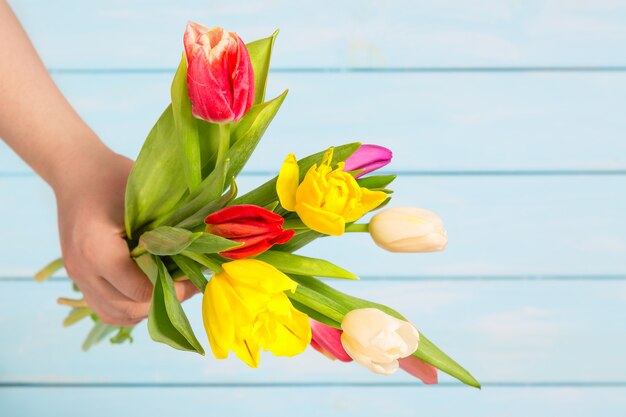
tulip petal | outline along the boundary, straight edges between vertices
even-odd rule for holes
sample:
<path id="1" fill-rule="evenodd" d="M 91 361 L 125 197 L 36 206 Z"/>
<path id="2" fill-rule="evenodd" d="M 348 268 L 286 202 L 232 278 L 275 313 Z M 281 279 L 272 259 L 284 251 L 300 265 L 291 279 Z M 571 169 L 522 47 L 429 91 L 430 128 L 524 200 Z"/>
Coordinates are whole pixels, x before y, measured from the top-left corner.
<path id="1" fill-rule="evenodd" d="M 390 163 L 393 155 L 390 150 L 382 146 L 365 144 L 360 146 L 345 162 L 344 170 L 348 172 L 358 170 L 363 170 L 354 176 L 356 179 L 366 174 L 382 167 Z"/>
<path id="2" fill-rule="evenodd" d="M 312 345 L 313 341 L 322 349 L 330 355 L 335 358 L 343 362 L 350 362 L 352 359 L 345 350 L 341 342 L 341 337 L 342 331 L 333 327 L 324 324 L 310 318 L 312 337 Z"/>
<path id="3" fill-rule="evenodd" d="M 386 362 L 384 357 L 378 360 L 372 358 L 371 352 L 364 353 L 362 347 L 357 342 L 353 340 L 344 332 L 341 336 L 342 345 L 346 351 L 357 363 L 373 372 L 378 374 L 389 375 L 393 373 L 398 369 L 399 365 L 398 360 L 389 358 Z"/>
<path id="4" fill-rule="evenodd" d="M 276 328 L 275 340 L 268 346 L 269 350 L 276 356 L 294 356 L 303 352 L 311 340 L 311 331 L 307 315 L 291 307 L 291 318 L 279 324 Z M 285 295 L 285 301 L 290 304 L 288 299 Z"/>
<path id="5" fill-rule="evenodd" d="M 353 211 L 346 216 L 346 222 L 352 222 L 357 220 L 370 211 L 373 210 L 384 202 L 388 197 L 386 193 L 382 191 L 373 191 L 363 187 L 360 188 L 362 193 L 360 201 Z"/>
<path id="6" fill-rule="evenodd" d="M 310 228 L 318 232 L 329 235 L 338 236 L 343 234 L 345 230 L 345 221 L 342 216 L 310 205 L 299 201 L 295 209 L 301 220 Z"/>
<path id="7" fill-rule="evenodd" d="M 228 348 L 234 339 L 235 331 L 235 325 L 231 308 L 233 296 L 228 293 L 232 290 L 225 283 L 222 277 L 216 275 L 210 280 L 205 289 L 202 305 L 202 311 L 203 321 L 205 328 L 213 354 L 218 359 L 223 359 L 228 357 Z"/>
<path id="8" fill-rule="evenodd" d="M 401 370 L 402 369 L 411 375 L 419 379 L 426 384 L 438 384 L 438 379 L 437 368 L 429 364 L 414 356 L 409 356 L 399 360 Z"/>
<path id="9" fill-rule="evenodd" d="M 287 276 L 274 267 L 264 262 L 254 259 L 243 259 L 237 261 L 224 263 L 222 266 L 231 278 L 239 285 L 246 285 L 252 287 L 259 287 L 268 292 L 273 292 L 291 290 L 295 289 L 297 284 Z"/>
<path id="10" fill-rule="evenodd" d="M 234 115 L 227 100 L 223 93 L 222 87 L 208 69 L 209 65 L 209 60 L 204 54 L 202 50 L 197 50 L 192 58 L 188 57 L 189 63 L 187 75 L 188 88 L 190 100 L 192 104 L 192 113 L 194 117 L 209 121 L 216 122 L 228 121 L 233 119 Z"/>
<path id="11" fill-rule="evenodd" d="M 229 206 L 207 216 L 204 223 L 211 224 L 218 224 L 228 222 L 233 220 L 242 221 L 248 219 L 254 220 L 259 218 L 268 222 L 275 222 L 281 224 L 284 222 L 283 217 L 262 207 L 251 204 L 244 204 L 240 205 Z"/>
<path id="12" fill-rule="evenodd" d="M 259 344 L 252 340 L 248 339 L 237 342 L 233 349 L 237 357 L 240 359 L 252 368 L 258 368 L 260 360 L 260 348 Z"/>
<path id="13" fill-rule="evenodd" d="M 230 259 L 243 259 L 251 256 L 255 256 L 260 254 L 266 251 L 271 248 L 273 244 L 268 240 L 267 236 L 257 236 L 259 237 L 254 237 L 243 240 L 244 245 L 233 249 L 222 252 L 220 252 L 220 255 Z"/>
<path id="14" fill-rule="evenodd" d="M 209 31 L 209 28 L 203 25 L 193 22 L 189 21 L 187 25 L 186 30 L 184 34 L 183 41 L 185 52 L 187 57 L 193 56 L 195 52 L 200 46 L 198 43 L 203 34 Z"/>
<path id="15" fill-rule="evenodd" d="M 248 51 L 244 43 L 238 35 L 231 33 L 231 37 L 236 40 L 236 58 L 231 75 L 231 84 L 233 88 L 232 97 L 233 95 L 232 107 L 234 114 L 234 121 L 240 120 L 243 116 L 249 110 L 253 103 L 254 99 L 254 76 Z"/>
<path id="16" fill-rule="evenodd" d="M 276 185 L 276 190 L 282 207 L 289 211 L 295 211 L 296 203 L 296 194 L 299 183 L 299 169 L 296 158 L 294 154 L 289 154 L 285 160 L 279 172 Z"/>

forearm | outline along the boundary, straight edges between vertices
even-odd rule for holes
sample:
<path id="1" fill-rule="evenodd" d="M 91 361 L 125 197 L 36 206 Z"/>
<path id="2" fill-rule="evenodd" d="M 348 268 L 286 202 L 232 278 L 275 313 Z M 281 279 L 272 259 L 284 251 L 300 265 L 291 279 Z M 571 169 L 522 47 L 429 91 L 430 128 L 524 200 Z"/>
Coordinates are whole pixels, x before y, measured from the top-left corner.
<path id="1" fill-rule="evenodd" d="M 85 124 L 63 96 L 52 80 L 18 21 L 4 0 L 0 0 L 0 51 L 0 137 L 47 182 L 56 188 L 64 181 L 69 166 L 78 171 L 79 165 L 110 152 L 89 127 Z"/>

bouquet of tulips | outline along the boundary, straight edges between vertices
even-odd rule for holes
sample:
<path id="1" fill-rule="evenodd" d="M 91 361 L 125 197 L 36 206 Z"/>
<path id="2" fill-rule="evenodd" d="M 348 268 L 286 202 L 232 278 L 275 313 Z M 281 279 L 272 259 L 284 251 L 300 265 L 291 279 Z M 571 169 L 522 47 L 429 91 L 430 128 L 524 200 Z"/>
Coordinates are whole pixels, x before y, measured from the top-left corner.
<path id="1" fill-rule="evenodd" d="M 386 250 L 401 252 L 424 252 L 442 250 L 447 242 L 444 226 L 436 215 L 423 209 L 399 208 L 382 210 L 369 223 L 357 223 L 363 216 L 388 204 L 394 175 L 366 175 L 391 161 L 391 151 L 381 146 L 353 143 L 337 146 L 298 160 L 293 153 L 285 158 L 277 177 L 238 197 L 236 179 L 283 102 L 288 91 L 265 102 L 265 89 L 275 35 L 245 45 L 237 34 L 189 22 L 184 37 L 184 52 L 171 86 L 171 104 L 165 109 L 146 139 L 129 178 L 125 198 L 125 229 L 131 256 L 154 285 L 147 325 L 151 338 L 177 349 L 205 354 L 175 293 L 175 280 L 190 280 L 203 293 L 202 316 L 212 354 L 219 359 L 227 358 L 231 351 L 253 369 L 259 365 L 261 349 L 282 357 L 301 354 L 309 344 L 327 356 L 342 361 L 354 361 L 378 374 L 390 374 L 401 368 L 428 383 L 437 383 L 437 368 L 469 385 L 480 387 L 477 381 L 463 368 L 441 351 L 401 314 L 387 306 L 341 293 L 319 278 L 358 280 L 354 274 L 325 260 L 298 255 L 294 252 L 316 239 L 351 232 L 369 232 L 376 243 Z M 85 343 L 85 349 L 115 332 L 110 340 L 116 344 L 130 339 L 132 327 L 117 327 L 103 323 L 86 305 L 75 305 L 64 324 L 68 325 L 91 316 L 94 326 Z M 63 266 L 61 258 L 39 272 L 38 279 L 45 278 Z"/>

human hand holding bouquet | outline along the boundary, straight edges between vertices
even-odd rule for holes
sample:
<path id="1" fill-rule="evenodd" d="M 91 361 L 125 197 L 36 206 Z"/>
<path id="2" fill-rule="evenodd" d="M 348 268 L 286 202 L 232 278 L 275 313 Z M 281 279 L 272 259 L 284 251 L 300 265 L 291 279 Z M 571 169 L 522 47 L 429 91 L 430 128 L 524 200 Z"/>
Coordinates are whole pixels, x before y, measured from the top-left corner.
<path id="1" fill-rule="evenodd" d="M 185 282 L 203 292 L 202 315 L 211 350 L 216 359 L 226 358 L 231 351 L 251 367 L 259 366 L 261 349 L 281 357 L 301 354 L 309 344 L 329 357 L 358 363 L 376 373 L 390 374 L 400 367 L 427 383 L 437 382 L 436 368 L 472 386 L 480 386 L 473 377 L 426 338 L 418 329 L 399 313 L 389 307 L 341 293 L 318 278 L 358 279 L 354 274 L 327 261 L 292 253 L 318 238 L 352 232 L 370 232 L 377 245 L 392 251 L 430 251 L 443 249 L 447 241 L 441 220 L 432 213 L 417 209 L 384 209 L 369 223 L 357 223 L 364 215 L 387 204 L 394 175 L 366 175 L 390 162 L 392 152 L 378 145 L 344 144 L 297 160 L 295 154 L 288 155 L 280 168 L 278 176 L 243 195 L 238 196 L 236 179 L 281 105 L 287 92 L 267 102 L 264 96 L 272 48 L 276 35 L 245 45 L 236 34 L 191 23 L 184 34 L 184 52 L 171 86 L 171 101 L 148 136 L 128 178 L 124 207 L 125 238 L 133 259 L 153 284 L 147 327 L 152 339 L 179 349 L 205 354 L 191 327 L 176 292 L 176 283 Z M 132 326 L 118 327 L 104 323 L 83 300 L 62 300 L 73 306 L 66 325 L 91 316 L 95 324 L 83 347 L 87 348 L 117 330 L 111 341 L 119 343 L 130 338 Z M 37 276 L 42 280 L 63 265 L 57 260 Z"/>

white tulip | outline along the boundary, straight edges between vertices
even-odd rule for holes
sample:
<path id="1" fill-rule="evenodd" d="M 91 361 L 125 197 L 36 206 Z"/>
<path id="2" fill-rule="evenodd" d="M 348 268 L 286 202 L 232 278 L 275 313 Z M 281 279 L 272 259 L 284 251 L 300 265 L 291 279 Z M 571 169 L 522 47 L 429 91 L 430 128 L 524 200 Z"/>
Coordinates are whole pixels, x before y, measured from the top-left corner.
<path id="1" fill-rule="evenodd" d="M 358 363 L 375 373 L 389 375 L 396 371 L 399 366 L 398 359 L 410 356 L 418 349 L 419 333 L 413 325 L 406 321 L 397 319 L 376 308 L 364 308 L 351 311 L 345 315 L 341 325 L 343 332 L 341 336 L 341 342 L 346 352 Z"/>
<path id="2" fill-rule="evenodd" d="M 386 250 L 393 252 L 429 252 L 442 251 L 447 245 L 447 234 L 442 220 L 434 213 L 425 209 L 408 207 L 409 208 L 392 208 L 386 209 L 375 215 L 369 223 L 369 232 L 376 244 Z"/>

